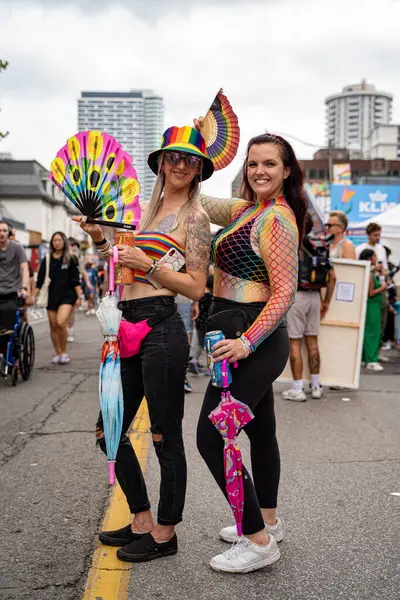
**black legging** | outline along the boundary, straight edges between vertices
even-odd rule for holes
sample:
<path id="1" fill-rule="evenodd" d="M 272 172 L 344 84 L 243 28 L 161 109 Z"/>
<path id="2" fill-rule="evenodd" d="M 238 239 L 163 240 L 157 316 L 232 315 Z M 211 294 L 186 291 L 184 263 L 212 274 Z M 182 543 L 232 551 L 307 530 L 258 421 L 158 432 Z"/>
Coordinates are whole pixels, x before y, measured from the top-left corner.
<path id="1" fill-rule="evenodd" d="M 280 458 L 276 432 L 276 425 L 272 384 L 279 376 L 285 367 L 289 353 L 289 341 L 286 327 L 280 326 L 249 357 L 239 362 L 239 369 L 232 369 L 233 381 L 230 387 L 232 396 L 249 406 L 253 412 L 255 417 L 244 429 L 250 441 L 251 447 L 251 457 L 254 485 L 246 468 L 243 467 L 244 501 L 243 524 L 243 533 L 249 535 L 264 529 L 264 522 L 260 508 L 276 508 L 280 473 Z M 223 459 L 223 439 L 208 417 L 209 413 L 221 402 L 221 389 L 215 388 L 209 382 L 200 415 L 197 432 L 197 447 L 223 493 L 227 498 Z M 227 303 L 224 308 L 223 303 L 218 301 L 218 310 L 231 309 L 232 305 Z M 241 304 L 240 308 L 245 308 L 246 304 Z"/>

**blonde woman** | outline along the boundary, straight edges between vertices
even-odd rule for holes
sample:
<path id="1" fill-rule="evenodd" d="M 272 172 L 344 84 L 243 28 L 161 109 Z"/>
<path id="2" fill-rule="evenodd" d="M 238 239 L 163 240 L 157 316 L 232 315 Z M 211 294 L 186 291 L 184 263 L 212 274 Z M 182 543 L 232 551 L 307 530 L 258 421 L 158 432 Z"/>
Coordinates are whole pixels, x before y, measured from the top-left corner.
<path id="1" fill-rule="evenodd" d="M 345 213 L 338 210 L 330 212 L 328 221 L 325 226 L 327 235 L 328 234 L 334 235 L 330 248 L 330 258 L 337 258 L 356 259 L 355 247 L 351 240 L 345 237 L 345 233 L 348 226 L 348 219 Z"/>
<path id="2" fill-rule="evenodd" d="M 210 238 L 209 219 L 198 200 L 200 182 L 213 174 L 213 164 L 205 154 L 205 142 L 201 135 L 191 127 L 171 127 L 164 133 L 161 148 L 149 155 L 148 164 L 157 176 L 152 198 L 143 217 L 140 230 L 135 237 L 135 247 L 119 246 L 119 263 L 135 270 L 135 283 L 124 287 L 123 298 L 119 306 L 123 312 L 123 318 L 133 323 L 148 319 L 157 323 L 143 340 L 139 353 L 129 358 L 121 359 L 121 373 L 124 396 L 124 414 L 123 431 L 116 463 L 116 474 L 127 499 L 133 518 L 133 522 L 120 530 L 100 533 L 100 542 L 121 547 L 116 554 L 122 561 L 139 562 L 177 553 L 177 541 L 175 527 L 182 519 L 186 487 L 186 463 L 182 434 L 182 424 L 184 404 L 184 383 L 189 351 L 188 340 L 182 320 L 176 309 L 175 297 L 178 293 L 197 301 L 204 293 L 209 262 Z M 139 463 L 126 433 L 145 395 L 147 399 L 154 447 L 160 463 L 161 482 L 157 521 L 153 520 L 145 484 Z M 87 224 L 85 218 L 73 217 L 91 237 L 103 256 L 107 256 L 110 247 L 98 225 Z M 185 256 L 185 272 L 172 271 L 158 264 L 158 260 L 171 248 Z M 104 453 L 105 447 L 101 414 L 96 427 L 96 436 Z M 156 284 L 161 288 L 153 287 L 149 278 Z"/>

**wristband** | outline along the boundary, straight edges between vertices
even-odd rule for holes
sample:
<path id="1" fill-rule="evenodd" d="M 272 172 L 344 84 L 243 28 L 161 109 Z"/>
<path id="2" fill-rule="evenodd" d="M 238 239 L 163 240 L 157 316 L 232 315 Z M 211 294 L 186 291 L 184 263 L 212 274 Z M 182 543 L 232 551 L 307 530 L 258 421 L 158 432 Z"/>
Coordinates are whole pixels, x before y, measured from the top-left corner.
<path id="1" fill-rule="evenodd" d="M 157 260 L 153 260 L 153 264 L 152 265 L 145 274 L 147 277 L 147 275 L 151 275 L 156 268 L 157 268 L 158 262 Z"/>
<path id="2" fill-rule="evenodd" d="M 107 243 L 106 237 L 105 239 L 104 237 L 100 242 L 93 241 L 94 245 L 97 247 L 101 246 Z"/>
<path id="3" fill-rule="evenodd" d="M 238 338 L 244 346 L 246 354 L 246 358 L 253 352 L 253 348 L 249 341 L 248 342 L 247 338 L 242 335 Z"/>

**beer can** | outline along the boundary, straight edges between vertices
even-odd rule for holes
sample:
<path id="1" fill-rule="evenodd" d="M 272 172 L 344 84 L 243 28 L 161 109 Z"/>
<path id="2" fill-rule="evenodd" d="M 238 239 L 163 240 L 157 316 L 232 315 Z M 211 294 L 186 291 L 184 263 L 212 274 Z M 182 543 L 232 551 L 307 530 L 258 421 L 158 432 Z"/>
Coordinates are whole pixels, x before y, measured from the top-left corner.
<path id="1" fill-rule="evenodd" d="M 120 285 L 127 285 L 134 283 L 134 270 L 122 265 L 117 263 L 115 266 L 115 284 Z M 134 247 L 135 245 L 134 233 L 130 231 L 118 231 L 115 236 L 115 245 L 124 245 Z"/>
<path id="2" fill-rule="evenodd" d="M 208 367 L 210 371 L 212 385 L 216 387 L 224 387 L 223 382 L 223 361 L 215 362 L 213 359 L 212 355 L 214 344 L 226 338 L 220 329 L 205 333 L 205 339 L 204 343 L 207 356 Z M 228 380 L 228 385 L 230 385 L 232 381 L 232 376 L 229 364 L 226 364 Z"/>

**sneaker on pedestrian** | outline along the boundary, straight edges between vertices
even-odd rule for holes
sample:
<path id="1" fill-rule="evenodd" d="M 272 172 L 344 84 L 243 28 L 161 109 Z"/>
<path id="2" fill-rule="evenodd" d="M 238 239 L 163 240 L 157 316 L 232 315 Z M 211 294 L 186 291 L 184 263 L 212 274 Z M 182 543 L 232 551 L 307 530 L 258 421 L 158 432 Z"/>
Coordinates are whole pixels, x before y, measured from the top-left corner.
<path id="1" fill-rule="evenodd" d="M 323 395 L 323 389 L 321 385 L 319 388 L 311 388 L 311 398 L 316 399 L 321 399 Z"/>
<path id="2" fill-rule="evenodd" d="M 204 376 L 208 377 L 212 376 L 211 375 L 210 369 L 206 368 L 205 367 L 203 372 Z"/>
<path id="3" fill-rule="evenodd" d="M 387 351 L 391 350 L 391 344 L 392 343 L 388 342 L 383 345 L 382 344 L 381 351 Z"/>
<path id="4" fill-rule="evenodd" d="M 268 534 L 273 536 L 276 542 L 281 542 L 284 536 L 284 532 L 283 525 L 281 519 L 277 518 L 274 526 L 265 523 L 265 527 Z M 234 543 L 239 541 L 240 539 L 237 533 L 237 529 L 236 525 L 226 527 L 220 530 L 219 537 L 224 541 L 230 543 Z"/>
<path id="5" fill-rule="evenodd" d="M 199 368 L 198 361 L 195 359 L 191 359 L 189 362 L 188 367 L 188 371 L 193 374 L 196 375 L 200 374 L 199 373 Z"/>
<path id="6" fill-rule="evenodd" d="M 68 354 L 64 354 L 60 355 L 59 363 L 65 365 L 70 363 L 70 356 L 69 358 Z"/>
<path id="7" fill-rule="evenodd" d="M 291 388 L 291 389 L 282 392 L 282 395 L 283 399 L 288 400 L 300 402 L 302 402 L 306 401 L 306 396 L 304 392 L 304 390 L 296 391 Z"/>
<path id="8" fill-rule="evenodd" d="M 60 355 L 56 355 L 56 357 L 55 355 L 51 361 L 51 364 L 59 364 L 60 362 L 60 357 L 61 359 Z"/>
<path id="9" fill-rule="evenodd" d="M 189 393 L 192 392 L 192 388 L 189 383 L 187 379 L 188 378 L 185 378 L 184 387 L 185 393 Z"/>
<path id="10" fill-rule="evenodd" d="M 235 544 L 228 550 L 223 553 L 212 558 L 210 562 L 211 568 L 217 571 L 236 573 L 246 573 L 251 572 L 272 564 L 279 560 L 280 554 L 276 541 L 273 536 L 269 536 L 269 543 L 265 546 L 260 546 L 254 543 L 246 537 L 242 537 L 239 542 Z"/>
<path id="11" fill-rule="evenodd" d="M 129 562 L 144 562 L 170 555 L 176 554 L 178 550 L 177 536 L 175 534 L 171 540 L 161 543 L 156 542 L 150 533 L 147 533 L 138 540 L 128 545 L 119 548 L 117 552 L 117 557 L 121 560 Z"/>
<path id="12" fill-rule="evenodd" d="M 379 372 L 384 370 L 383 366 L 376 362 L 372 362 L 367 364 L 366 367 L 369 370 Z"/>
<path id="13" fill-rule="evenodd" d="M 378 360 L 379 362 L 388 363 L 390 362 L 390 359 L 388 357 L 384 356 L 381 354 L 379 354 Z"/>
<path id="14" fill-rule="evenodd" d="M 133 532 L 131 528 L 131 524 L 128 525 L 117 530 L 107 531 L 103 531 L 99 533 L 99 541 L 103 544 L 111 546 L 116 546 L 121 547 L 132 543 L 142 538 L 146 534 L 143 532 Z"/>

